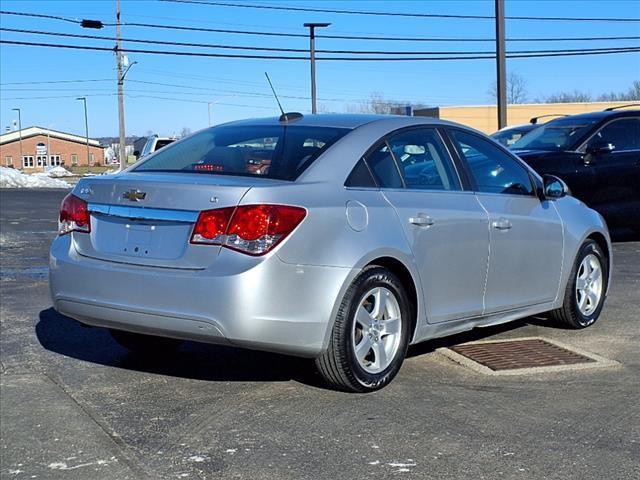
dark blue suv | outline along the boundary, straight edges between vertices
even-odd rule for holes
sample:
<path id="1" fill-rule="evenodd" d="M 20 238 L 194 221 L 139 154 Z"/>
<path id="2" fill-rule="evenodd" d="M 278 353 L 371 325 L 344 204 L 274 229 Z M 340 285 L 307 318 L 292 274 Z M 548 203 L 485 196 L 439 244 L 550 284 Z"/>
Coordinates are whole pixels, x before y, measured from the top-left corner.
<path id="1" fill-rule="evenodd" d="M 640 105 L 633 105 L 603 111 L 569 116 L 550 121 L 523 137 L 511 146 L 511 150 L 526 162 L 540 174 L 551 174 L 562 178 L 570 188 L 573 195 L 601 214 L 611 228 L 630 228 L 640 233 L 640 110 L 626 109 Z"/>

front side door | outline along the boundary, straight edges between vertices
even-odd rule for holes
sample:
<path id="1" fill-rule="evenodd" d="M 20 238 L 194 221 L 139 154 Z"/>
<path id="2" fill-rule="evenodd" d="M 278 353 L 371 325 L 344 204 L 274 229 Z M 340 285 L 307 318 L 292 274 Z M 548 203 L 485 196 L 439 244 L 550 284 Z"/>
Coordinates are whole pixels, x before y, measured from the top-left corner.
<path id="1" fill-rule="evenodd" d="M 560 217 L 550 201 L 541 201 L 537 196 L 530 176 L 526 168 L 492 142 L 478 135 L 463 130 L 451 129 L 450 134 L 459 154 L 465 161 L 472 179 L 477 198 L 489 215 L 490 252 L 486 291 L 484 301 L 486 314 L 553 301 L 557 297 L 563 259 L 563 231 Z"/>
<path id="2" fill-rule="evenodd" d="M 583 169 L 592 171 L 594 176 L 593 189 L 588 205 L 601 213 L 610 223 L 624 225 L 636 218 L 634 225 L 640 225 L 640 118 L 623 118 L 612 121 L 601 128 L 586 144 L 585 150 L 588 152 L 600 145 L 611 145 L 614 150 L 597 152 L 587 154 L 588 164 Z"/>
<path id="3" fill-rule="evenodd" d="M 375 149 L 366 159 L 384 195 L 395 209 L 413 252 L 422 283 L 428 323 L 437 323 L 482 314 L 483 308 L 482 300 L 487 267 L 488 247 L 488 218 L 472 192 L 462 191 L 461 183 L 448 151 L 438 131 L 433 128 L 414 128 L 393 135 Z"/>

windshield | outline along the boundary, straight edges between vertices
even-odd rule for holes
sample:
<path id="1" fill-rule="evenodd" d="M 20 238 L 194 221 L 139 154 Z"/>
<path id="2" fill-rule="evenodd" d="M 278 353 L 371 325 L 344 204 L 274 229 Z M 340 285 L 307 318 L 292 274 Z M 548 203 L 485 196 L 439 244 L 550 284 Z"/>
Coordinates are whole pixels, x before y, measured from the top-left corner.
<path id="1" fill-rule="evenodd" d="M 323 152 L 333 143 L 350 131 L 344 128 L 272 125 L 267 126 L 223 126 L 210 128 L 169 146 L 151 156 L 133 170 L 137 171 L 182 172 L 224 175 L 253 175 L 286 180 L 294 180 Z"/>
<path id="2" fill-rule="evenodd" d="M 567 119 L 553 121 L 543 125 L 524 136 L 513 144 L 510 148 L 524 150 L 535 150 L 554 151 L 569 150 L 576 140 L 584 136 L 598 120 L 596 119 Z"/>
<path id="3" fill-rule="evenodd" d="M 505 146 L 510 147 L 533 129 L 534 128 L 514 128 L 516 127 L 497 132 L 491 136 L 492 139 Z"/>

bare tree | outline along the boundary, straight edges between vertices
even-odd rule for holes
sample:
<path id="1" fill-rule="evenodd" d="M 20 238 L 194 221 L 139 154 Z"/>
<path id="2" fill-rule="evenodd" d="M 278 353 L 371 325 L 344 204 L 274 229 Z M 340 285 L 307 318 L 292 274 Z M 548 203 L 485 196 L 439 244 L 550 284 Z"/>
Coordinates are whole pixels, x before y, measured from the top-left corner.
<path id="1" fill-rule="evenodd" d="M 590 93 L 576 90 L 572 92 L 561 92 L 549 95 L 543 99 L 543 103 L 583 103 L 592 101 L 592 97 Z"/>
<path id="2" fill-rule="evenodd" d="M 613 92 L 600 95 L 598 98 L 599 101 L 633 101 L 640 100 L 640 80 L 635 80 L 626 92 Z"/>
<path id="3" fill-rule="evenodd" d="M 507 80 L 506 91 L 508 104 L 521 104 L 526 102 L 528 97 L 527 84 L 526 80 L 522 76 L 515 72 L 512 72 L 508 75 Z M 497 101 L 497 84 L 495 81 L 490 87 L 488 91 L 489 94 L 494 101 Z"/>
<path id="4" fill-rule="evenodd" d="M 180 134 L 180 137 L 183 138 L 191 134 L 191 130 L 190 128 L 185 126 L 186 127 L 182 127 Z"/>
<path id="5" fill-rule="evenodd" d="M 406 106 L 411 106 L 414 108 L 424 108 L 423 104 L 407 101 L 396 101 L 386 100 L 381 92 L 372 92 L 368 100 L 364 100 L 356 104 L 347 104 L 346 111 L 352 113 L 363 113 L 386 114 L 403 114 L 404 110 Z"/>

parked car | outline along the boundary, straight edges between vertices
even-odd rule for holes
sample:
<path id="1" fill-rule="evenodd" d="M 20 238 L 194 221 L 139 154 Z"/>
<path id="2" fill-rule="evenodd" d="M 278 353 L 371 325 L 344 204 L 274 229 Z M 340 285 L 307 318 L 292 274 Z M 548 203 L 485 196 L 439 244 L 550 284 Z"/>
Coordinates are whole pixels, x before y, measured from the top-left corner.
<path id="1" fill-rule="evenodd" d="M 491 135 L 491 138 L 504 146 L 509 147 L 529 133 L 540 126 L 539 120 L 543 118 L 554 117 L 562 117 L 567 115 L 557 114 L 549 114 L 547 115 L 543 115 L 531 118 L 529 123 L 512 126 L 508 126 L 499 130 Z"/>
<path id="2" fill-rule="evenodd" d="M 510 149 L 541 174 L 552 174 L 560 177 L 567 183 L 573 195 L 604 216 L 610 227 L 630 228 L 640 232 L 640 110 L 624 109 L 610 109 L 603 111 L 570 116 L 550 121 L 512 145 Z"/>
<path id="3" fill-rule="evenodd" d="M 362 392 L 377 390 L 390 382 L 401 367 L 409 344 L 547 312 L 570 328 L 585 328 L 600 316 L 609 283 L 611 249 L 607 227 L 598 214 L 567 194 L 566 184 L 552 176 L 540 177 L 517 157 L 482 134 L 459 125 L 425 117 L 341 115 L 294 116 L 235 122 L 207 129 L 172 144 L 122 173 L 103 178 L 83 178 L 61 204 L 59 235 L 51 246 L 50 283 L 55 310 L 83 323 L 108 328 L 117 342 L 140 353 L 158 349 L 164 354 L 183 339 L 230 345 L 313 358 L 327 384 L 339 389 Z M 258 173 L 250 159 L 266 158 L 265 139 L 270 139 L 269 163 Z"/>
<path id="4" fill-rule="evenodd" d="M 176 138 L 164 137 L 160 137 L 157 135 L 149 135 L 146 139 L 141 150 L 135 150 L 134 155 L 139 159 L 144 157 L 176 141 Z M 135 149 L 135 142 L 134 147 Z"/>

